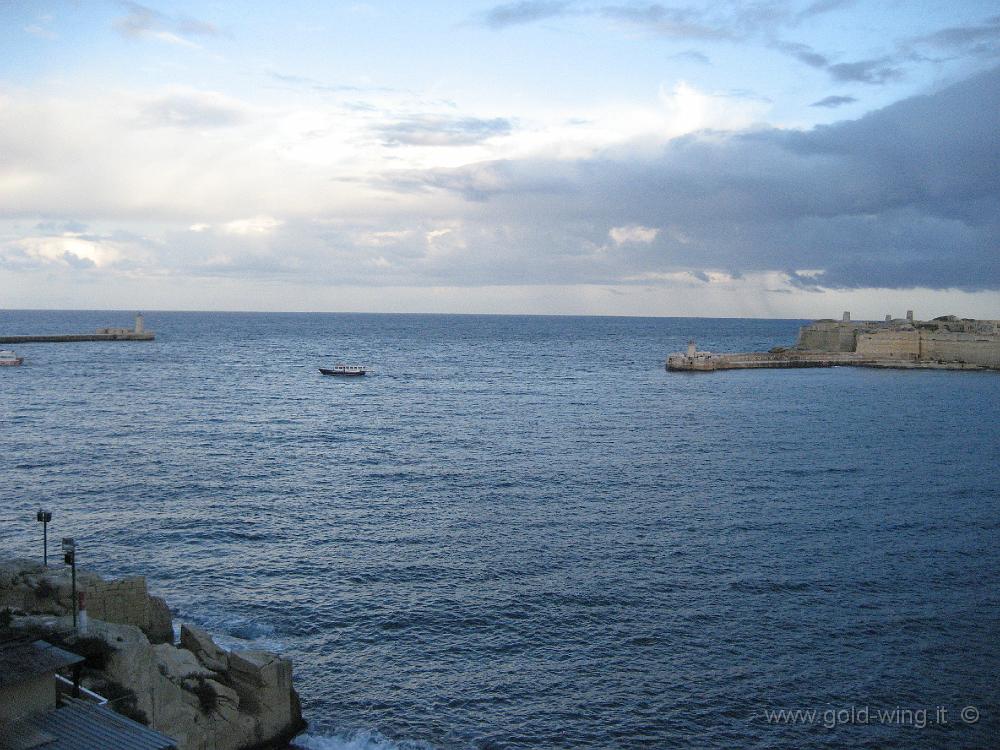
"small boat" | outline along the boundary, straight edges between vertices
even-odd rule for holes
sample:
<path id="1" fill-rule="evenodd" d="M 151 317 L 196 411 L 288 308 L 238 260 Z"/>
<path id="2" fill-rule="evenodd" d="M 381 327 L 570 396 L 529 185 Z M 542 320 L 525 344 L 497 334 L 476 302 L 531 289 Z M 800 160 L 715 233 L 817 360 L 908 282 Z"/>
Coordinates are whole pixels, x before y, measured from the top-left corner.
<path id="1" fill-rule="evenodd" d="M 329 368 L 319 368 L 321 373 L 324 375 L 351 376 L 364 376 L 366 373 L 366 368 L 362 366 L 356 366 L 339 364 Z"/>
<path id="2" fill-rule="evenodd" d="M 2 350 L 0 353 L 0 366 L 20 366 L 23 362 L 23 358 L 16 355 L 13 351 L 7 350 Z"/>

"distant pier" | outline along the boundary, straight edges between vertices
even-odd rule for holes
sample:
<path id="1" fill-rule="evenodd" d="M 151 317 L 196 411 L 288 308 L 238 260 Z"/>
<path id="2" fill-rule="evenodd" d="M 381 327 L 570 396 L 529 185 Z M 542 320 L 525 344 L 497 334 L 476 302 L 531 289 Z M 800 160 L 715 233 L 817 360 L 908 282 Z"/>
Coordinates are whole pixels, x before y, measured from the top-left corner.
<path id="1" fill-rule="evenodd" d="M 49 343 L 84 342 L 93 341 L 152 341 L 156 338 L 154 332 L 145 330 L 142 314 L 137 314 L 134 328 L 102 328 L 93 333 L 83 334 L 27 335 L 0 336 L 0 344 Z"/>

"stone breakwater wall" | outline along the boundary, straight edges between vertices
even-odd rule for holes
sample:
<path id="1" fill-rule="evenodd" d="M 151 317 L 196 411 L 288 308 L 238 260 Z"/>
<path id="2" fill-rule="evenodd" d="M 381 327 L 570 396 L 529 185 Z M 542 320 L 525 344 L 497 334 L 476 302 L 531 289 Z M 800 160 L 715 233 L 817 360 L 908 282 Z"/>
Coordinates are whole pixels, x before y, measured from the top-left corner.
<path id="1" fill-rule="evenodd" d="M 776 352 L 721 353 L 697 352 L 693 357 L 683 353 L 670 354 L 665 367 L 672 371 L 693 371 L 700 372 L 737 369 L 761 369 L 851 366 L 894 369 L 946 369 L 981 370 L 990 368 L 973 363 L 931 361 L 849 352 Z"/>
<path id="2" fill-rule="evenodd" d="M 776 353 L 754 352 L 717 354 L 708 352 L 696 352 L 693 356 L 681 353 L 669 355 L 666 366 L 668 370 L 713 371 L 718 370 L 805 367 L 831 367 L 837 365 L 872 365 L 875 360 L 853 353 Z"/>
<path id="3" fill-rule="evenodd" d="M 0 563 L 0 610 L 11 614 L 9 628 L 59 642 L 63 647 L 89 654 L 82 685 L 113 699 L 111 706 L 175 739 L 180 750 L 243 750 L 286 747 L 289 740 L 306 727 L 292 682 L 292 664 L 288 659 L 266 651 L 227 651 L 218 646 L 207 632 L 186 623 L 180 627 L 180 643 L 175 644 L 170 613 L 164 601 L 148 594 L 145 579 L 140 576 L 108 581 L 89 571 L 77 570 L 78 591 L 86 591 L 88 626 L 85 636 L 72 630 L 72 599 L 68 568 L 46 568 L 32 561 L 12 560 Z"/>
<path id="4" fill-rule="evenodd" d="M 118 333 L 104 334 L 100 333 L 90 334 L 25 335 L 0 336 L 0 344 L 50 343 L 88 342 L 101 341 L 155 341 L 155 336 L 152 332 L 142 333 L 127 332 L 129 333 Z"/>

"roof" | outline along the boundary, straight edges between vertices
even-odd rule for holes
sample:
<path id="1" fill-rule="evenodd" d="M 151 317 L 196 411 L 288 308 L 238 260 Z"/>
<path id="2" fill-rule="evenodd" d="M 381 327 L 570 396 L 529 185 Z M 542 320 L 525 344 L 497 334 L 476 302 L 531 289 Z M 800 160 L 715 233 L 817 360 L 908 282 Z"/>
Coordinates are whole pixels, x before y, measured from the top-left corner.
<path id="1" fill-rule="evenodd" d="M 176 750 L 177 744 L 175 740 L 104 707 L 80 699 L 64 698 L 64 706 L 29 719 L 25 723 L 51 739 L 43 744 L 36 745 L 37 750 Z"/>
<path id="2" fill-rule="evenodd" d="M 55 671 L 85 661 L 82 657 L 40 640 L 32 642 L 18 641 L 0 645 L 0 687 L 14 685 L 42 674 Z"/>

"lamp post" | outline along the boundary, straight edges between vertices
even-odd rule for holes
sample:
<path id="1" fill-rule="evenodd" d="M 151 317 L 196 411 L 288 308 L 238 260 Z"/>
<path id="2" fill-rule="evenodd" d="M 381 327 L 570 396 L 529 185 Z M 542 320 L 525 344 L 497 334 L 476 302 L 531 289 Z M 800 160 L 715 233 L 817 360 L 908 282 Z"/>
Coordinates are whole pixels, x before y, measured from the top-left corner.
<path id="1" fill-rule="evenodd" d="M 72 584 L 73 616 L 73 626 L 75 631 L 77 624 L 77 604 L 76 581 L 75 552 L 76 546 L 73 538 L 62 538 L 62 550 L 64 557 L 64 562 L 71 566 Z"/>
<path id="2" fill-rule="evenodd" d="M 36 519 L 43 524 L 43 565 L 47 568 L 47 524 L 52 520 L 52 514 L 51 512 L 40 509 L 37 513 Z"/>

